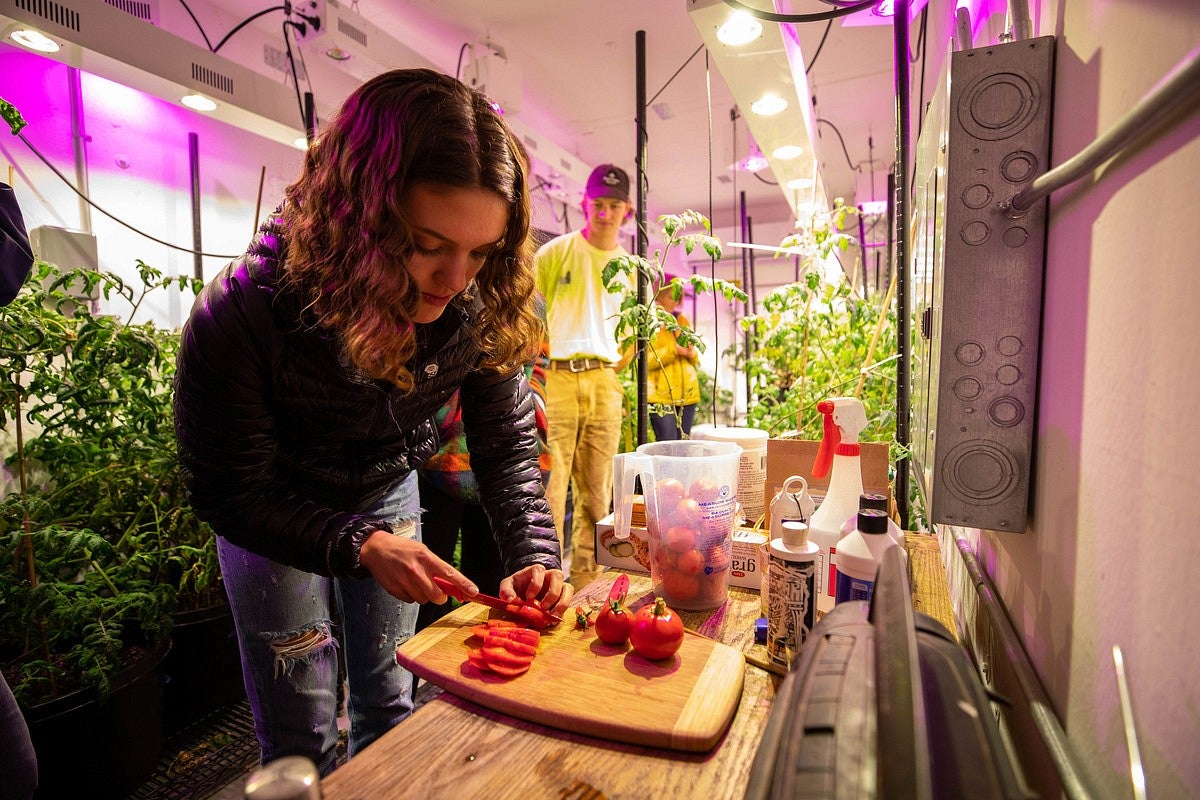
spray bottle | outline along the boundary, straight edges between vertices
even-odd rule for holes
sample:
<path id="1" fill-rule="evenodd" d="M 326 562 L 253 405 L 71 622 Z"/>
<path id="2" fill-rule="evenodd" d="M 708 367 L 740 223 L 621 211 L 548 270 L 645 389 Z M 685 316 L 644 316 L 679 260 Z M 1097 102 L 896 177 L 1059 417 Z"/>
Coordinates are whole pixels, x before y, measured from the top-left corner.
<path id="1" fill-rule="evenodd" d="M 834 606 L 835 577 L 837 545 L 843 523 L 855 516 L 863 489 L 860 455 L 859 435 L 867 423 L 864 406 L 856 397 L 839 397 L 819 402 L 817 408 L 824 416 L 824 432 L 812 473 L 816 479 L 830 473 L 830 484 L 823 500 L 814 513 L 809 524 L 809 537 L 820 549 L 817 580 L 818 610 L 826 613 Z"/>

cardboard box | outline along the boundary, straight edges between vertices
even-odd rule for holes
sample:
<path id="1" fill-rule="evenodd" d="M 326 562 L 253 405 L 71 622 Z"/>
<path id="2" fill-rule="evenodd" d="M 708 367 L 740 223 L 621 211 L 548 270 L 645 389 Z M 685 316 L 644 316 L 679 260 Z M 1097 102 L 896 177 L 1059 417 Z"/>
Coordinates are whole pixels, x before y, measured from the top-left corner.
<path id="1" fill-rule="evenodd" d="M 648 534 L 643 526 L 631 525 L 629 538 L 625 540 L 616 539 L 613 533 L 614 523 L 613 514 L 597 522 L 595 537 L 597 563 L 602 566 L 617 567 L 628 570 L 649 573 L 649 555 Z M 759 569 L 758 550 L 767 540 L 766 531 L 735 527 L 732 537 L 732 561 L 729 585 L 756 590 L 761 589 L 761 579 Z"/>
<path id="2" fill-rule="evenodd" d="M 821 442 L 809 440 L 771 438 L 767 444 L 766 480 L 764 487 L 764 504 L 767 511 L 765 526 L 769 531 L 770 523 L 770 505 L 775 496 L 781 489 L 784 482 L 792 475 L 801 475 L 808 483 L 808 491 L 818 505 L 829 487 L 830 473 L 821 478 L 814 478 L 811 471 Z M 864 492 L 886 494 L 889 499 L 889 508 L 894 517 L 894 501 L 889 480 L 889 447 L 887 443 L 865 442 L 861 444 L 860 462 L 862 470 Z"/>

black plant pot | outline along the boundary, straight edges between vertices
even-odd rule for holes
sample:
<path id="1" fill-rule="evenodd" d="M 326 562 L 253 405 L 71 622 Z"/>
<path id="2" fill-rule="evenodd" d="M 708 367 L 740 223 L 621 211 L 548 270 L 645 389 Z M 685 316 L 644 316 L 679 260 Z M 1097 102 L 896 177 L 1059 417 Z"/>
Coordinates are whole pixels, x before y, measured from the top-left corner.
<path id="1" fill-rule="evenodd" d="M 172 648 L 164 663 L 164 726 L 169 736 L 209 713 L 245 699 L 238 643 L 230 609 L 226 602 L 208 608 L 176 613 L 172 636 Z"/>
<path id="2" fill-rule="evenodd" d="M 23 710 L 38 759 L 39 785 L 36 798 L 121 798 L 139 786 L 154 770 L 161 754 L 163 741 L 161 664 L 170 647 L 169 639 L 115 675 L 111 683 L 112 691 L 106 700 L 98 701 L 94 690 L 80 690 Z"/>

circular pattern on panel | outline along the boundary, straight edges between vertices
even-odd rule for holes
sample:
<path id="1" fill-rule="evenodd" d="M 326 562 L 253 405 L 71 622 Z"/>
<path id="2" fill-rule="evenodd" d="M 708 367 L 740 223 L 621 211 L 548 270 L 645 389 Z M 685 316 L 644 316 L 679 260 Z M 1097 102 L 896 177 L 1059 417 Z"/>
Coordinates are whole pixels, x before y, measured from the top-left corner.
<path id="1" fill-rule="evenodd" d="M 970 366 L 978 363 L 983 358 L 984 350 L 983 346 L 979 342 L 972 340 L 968 340 L 959 344 L 955 350 L 955 357 L 963 365 Z"/>
<path id="2" fill-rule="evenodd" d="M 1015 426 L 1023 420 L 1025 412 L 1023 404 L 1018 400 L 1009 396 L 1005 396 L 996 399 L 988 406 L 988 418 L 997 426 L 1005 428 Z"/>
<path id="3" fill-rule="evenodd" d="M 1008 358 L 1016 355 L 1022 350 L 1023 346 L 1022 340 L 1018 337 L 1009 335 L 999 339 L 997 343 L 997 348 L 1000 353 Z"/>
<path id="4" fill-rule="evenodd" d="M 964 225 L 960 232 L 960 236 L 965 243 L 972 246 L 977 246 L 982 244 L 990 237 L 990 226 L 986 223 L 979 220 L 975 220 Z"/>
<path id="5" fill-rule="evenodd" d="M 1032 120 L 1041 104 L 1035 84 L 1027 77 L 1017 72 L 1007 72 L 983 75 L 965 90 L 957 108 L 958 121 L 971 136 L 990 141 L 998 141 L 1011 137 L 1026 127 Z"/>
<path id="6" fill-rule="evenodd" d="M 969 376 L 961 378 L 953 384 L 953 391 L 955 396 L 964 401 L 968 401 L 978 398 L 982 392 L 982 385 L 978 379 Z"/>
<path id="7" fill-rule="evenodd" d="M 1019 369 L 1013 365 L 1007 364 L 997 368 L 996 377 L 999 383 L 1003 385 L 1010 386 L 1015 384 L 1020 380 L 1021 374 Z"/>
<path id="8" fill-rule="evenodd" d="M 963 202 L 968 208 L 975 209 L 983 208 L 989 202 L 993 195 L 992 190 L 986 184 L 980 183 L 976 183 L 963 190 L 961 197 Z"/>
<path id="9" fill-rule="evenodd" d="M 1023 183 L 1031 179 L 1037 170 L 1038 166 L 1038 160 L 1036 156 L 1028 151 L 1018 150 L 1009 154 L 1002 159 L 1000 167 L 1000 174 L 1006 181 L 1016 184 Z"/>
<path id="10" fill-rule="evenodd" d="M 995 443 L 983 440 L 970 440 L 959 444 L 951 450 L 943 463 L 942 470 L 946 486 L 955 494 L 962 498 L 979 503 L 996 503 L 1012 491 L 1017 483 L 1017 463 L 1007 449 Z"/>
<path id="11" fill-rule="evenodd" d="M 1019 247 L 1025 244 L 1028 239 L 1028 230 L 1019 226 L 1015 226 L 1005 230 L 1002 235 L 1002 239 L 1005 245 L 1011 248 Z"/>

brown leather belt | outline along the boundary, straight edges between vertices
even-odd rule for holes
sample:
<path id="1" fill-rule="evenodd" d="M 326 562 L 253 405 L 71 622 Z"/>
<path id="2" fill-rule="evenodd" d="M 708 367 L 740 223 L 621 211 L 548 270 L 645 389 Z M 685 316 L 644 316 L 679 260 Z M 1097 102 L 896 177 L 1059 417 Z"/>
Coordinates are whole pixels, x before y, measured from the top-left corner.
<path id="1" fill-rule="evenodd" d="M 598 358 L 576 358 L 572 359 L 560 360 L 557 359 L 548 361 L 550 368 L 554 370 L 565 370 L 574 373 L 576 373 L 613 366 L 610 363 Z"/>

